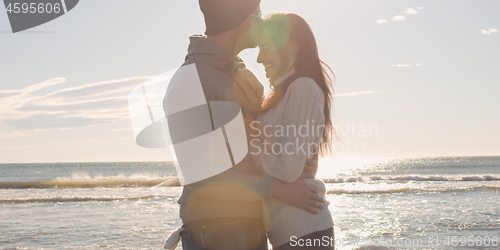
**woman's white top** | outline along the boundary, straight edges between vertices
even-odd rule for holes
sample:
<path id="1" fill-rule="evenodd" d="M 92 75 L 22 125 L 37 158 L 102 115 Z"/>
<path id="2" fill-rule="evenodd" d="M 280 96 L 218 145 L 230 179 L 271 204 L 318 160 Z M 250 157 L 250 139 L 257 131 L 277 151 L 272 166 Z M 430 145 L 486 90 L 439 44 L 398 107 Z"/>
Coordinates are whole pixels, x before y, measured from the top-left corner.
<path id="1" fill-rule="evenodd" d="M 296 181 L 302 174 L 306 160 L 312 158 L 318 149 L 311 150 L 321 143 L 324 131 L 325 120 L 324 111 L 325 96 L 314 80 L 310 78 L 303 77 L 297 79 L 290 84 L 285 94 L 275 106 L 266 113 L 257 117 L 256 121 L 260 122 L 261 132 L 260 141 L 251 141 L 249 150 L 256 164 L 260 164 L 264 171 L 273 177 L 289 183 Z M 267 210 L 268 215 L 265 219 L 268 229 L 268 236 L 272 246 L 278 246 L 290 242 L 292 236 L 299 238 L 308 234 L 334 227 L 332 216 L 328 208 L 329 202 L 325 199 L 326 189 L 324 182 L 319 179 L 306 179 L 305 182 L 316 187 L 318 191 L 318 195 L 325 200 L 324 208 L 316 216 L 301 209 L 290 206 L 273 197 L 264 207 L 264 218 Z M 288 74 L 274 82 L 275 87 L 288 77 L 294 73 L 293 68 Z M 261 150 L 257 155 L 259 146 Z M 256 134 L 255 130 L 250 134 Z"/>

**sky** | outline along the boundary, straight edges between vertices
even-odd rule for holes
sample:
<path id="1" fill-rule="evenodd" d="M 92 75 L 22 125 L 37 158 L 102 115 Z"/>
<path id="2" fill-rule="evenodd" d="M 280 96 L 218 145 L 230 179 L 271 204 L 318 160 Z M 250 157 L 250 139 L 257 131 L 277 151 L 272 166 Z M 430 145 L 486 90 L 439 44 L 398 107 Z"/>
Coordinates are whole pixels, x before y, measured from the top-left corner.
<path id="1" fill-rule="evenodd" d="M 500 65 L 500 2 L 495 0 L 482 1 L 368 0 L 364 1 L 298 0 L 262 0 L 261 7 L 264 15 L 278 10 L 299 13 L 310 25 L 316 36 L 321 56 L 331 67 L 336 75 L 334 107 L 335 122 L 339 137 L 334 147 L 335 157 L 386 157 L 483 156 L 500 155 L 500 82 L 498 72 Z M 187 51 L 189 35 L 204 33 L 204 22 L 197 1 L 149 0 L 82 0 L 75 8 L 60 18 L 23 32 L 12 34 L 6 12 L 0 10 L 0 163 L 127 161 L 158 161 L 171 160 L 166 149 L 145 149 L 135 144 L 128 112 L 127 97 L 132 89 L 149 78 L 180 66 Z M 268 89 L 268 83 L 262 66 L 256 62 L 258 49 L 244 50 L 240 55 Z"/>

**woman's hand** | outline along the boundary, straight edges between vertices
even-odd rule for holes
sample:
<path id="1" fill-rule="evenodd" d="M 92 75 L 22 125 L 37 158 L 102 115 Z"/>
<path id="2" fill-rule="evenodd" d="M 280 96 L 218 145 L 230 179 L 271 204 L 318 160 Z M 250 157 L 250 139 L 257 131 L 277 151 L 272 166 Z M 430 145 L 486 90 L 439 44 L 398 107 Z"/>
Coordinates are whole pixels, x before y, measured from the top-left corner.
<path id="1" fill-rule="evenodd" d="M 324 209 L 323 203 L 325 202 L 317 193 L 316 187 L 305 183 L 301 180 L 298 180 L 292 183 L 287 183 L 277 179 L 273 180 L 272 192 L 273 196 L 277 198 L 286 204 L 295 207 L 302 209 L 312 214 L 318 214 L 318 210 Z"/>

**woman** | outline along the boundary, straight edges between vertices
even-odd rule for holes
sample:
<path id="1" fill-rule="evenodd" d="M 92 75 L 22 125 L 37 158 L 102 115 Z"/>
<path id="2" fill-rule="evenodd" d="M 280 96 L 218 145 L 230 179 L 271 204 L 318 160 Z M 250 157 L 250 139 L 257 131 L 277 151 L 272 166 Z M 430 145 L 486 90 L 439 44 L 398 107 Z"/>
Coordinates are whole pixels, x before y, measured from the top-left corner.
<path id="1" fill-rule="evenodd" d="M 332 81 L 327 72 L 331 72 L 330 68 L 320 60 L 315 38 L 307 22 L 297 14 L 289 13 L 275 13 L 264 18 L 264 28 L 259 45 L 260 51 L 257 61 L 263 64 L 271 84 L 272 93 L 265 98 L 262 111 L 257 117 L 253 129 L 260 129 L 259 133 L 250 133 L 254 138 L 250 140 L 251 153 L 257 166 L 269 175 L 286 182 L 291 183 L 300 178 L 306 160 L 317 158 L 317 153 L 324 154 L 330 150 L 331 137 L 334 133 L 331 119 L 331 105 L 333 96 Z M 268 214 L 268 236 L 274 250 L 291 249 L 334 249 L 333 219 L 327 207 L 329 203 L 325 199 L 326 189 L 324 182 L 318 179 L 304 179 L 306 183 L 316 187 L 319 195 L 325 200 L 323 209 L 315 215 L 288 205 L 274 198 L 265 206 Z"/>

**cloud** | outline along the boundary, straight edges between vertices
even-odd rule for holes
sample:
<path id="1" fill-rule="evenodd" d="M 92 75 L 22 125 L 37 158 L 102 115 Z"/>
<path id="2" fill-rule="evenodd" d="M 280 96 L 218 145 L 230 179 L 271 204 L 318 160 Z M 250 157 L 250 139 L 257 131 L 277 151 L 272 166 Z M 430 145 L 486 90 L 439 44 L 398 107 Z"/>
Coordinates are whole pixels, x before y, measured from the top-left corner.
<path id="1" fill-rule="evenodd" d="M 405 14 L 409 14 L 411 15 L 420 13 L 418 11 L 412 8 L 406 8 L 408 9 L 404 9 L 406 10 L 401 13 Z"/>
<path id="2" fill-rule="evenodd" d="M 422 63 L 417 63 L 416 66 L 422 66 Z"/>
<path id="3" fill-rule="evenodd" d="M 384 90 L 374 90 L 370 91 L 367 91 L 355 92 L 340 94 L 336 94 L 335 97 L 339 97 L 354 96 L 370 94 L 376 93 L 385 92 Z"/>
<path id="4" fill-rule="evenodd" d="M 405 16 L 401 15 L 398 15 L 394 17 L 391 19 L 394 21 L 401 21 L 405 20 Z"/>
<path id="5" fill-rule="evenodd" d="M 406 68 L 407 67 L 411 67 L 411 64 L 392 64 L 391 67 L 401 67 Z"/>
<path id="6" fill-rule="evenodd" d="M 96 139 L 90 139 L 83 141 L 86 143 L 93 143 L 100 142 L 100 140 Z"/>
<path id="7" fill-rule="evenodd" d="M 66 82 L 66 78 L 58 77 L 60 78 L 55 78 L 39 83 L 31 85 L 23 89 L 19 90 L 1 90 L 0 93 L 0 102 L 4 99 L 9 98 L 19 99 L 32 93 L 45 88 Z"/>
<path id="8" fill-rule="evenodd" d="M 69 88 L 64 89 L 56 91 L 44 97 L 57 98 L 74 98 L 91 97 L 122 92 L 129 91 L 134 87 L 138 85 L 148 79 L 150 77 L 131 77 L 117 80 L 105 81 L 87 84 L 81 86 Z"/>
<path id="9" fill-rule="evenodd" d="M 128 127 L 130 128 L 121 128 L 112 130 L 112 132 L 120 132 L 124 131 L 128 132 L 132 132 L 132 128 Z"/>
<path id="10" fill-rule="evenodd" d="M 418 14 L 420 12 L 417 10 L 422 10 L 425 8 L 422 6 L 420 6 L 415 9 L 410 7 L 411 8 L 407 8 L 401 13 L 405 14 L 412 15 Z M 392 18 L 392 21 L 402 21 L 406 19 L 406 17 L 402 15 L 397 15 Z M 375 21 L 379 24 L 388 23 L 388 20 L 386 19 L 379 19 Z"/>
<path id="11" fill-rule="evenodd" d="M 26 136 L 26 134 L 19 131 L 12 131 L 8 132 L 0 133 L 0 138 L 7 138 L 18 137 L 22 137 Z"/>
<path id="12" fill-rule="evenodd" d="M 500 30 L 491 28 L 486 30 L 485 29 L 481 29 L 481 35 L 488 35 L 488 36 L 493 34 L 499 32 L 499 31 Z"/>
<path id="13" fill-rule="evenodd" d="M 3 97 L 4 98 L 15 95 L 19 94 L 20 91 L 18 90 L 0 90 L 0 101 Z"/>
<path id="14" fill-rule="evenodd" d="M 61 88 L 44 95 L 39 95 L 36 91 L 52 86 L 65 83 L 67 79 L 62 77 L 55 78 L 39 83 L 34 84 L 19 90 L 4 90 L 0 91 L 0 126 L 4 129 L 11 130 L 10 138 L 16 134 L 11 131 L 19 131 L 17 135 L 23 134 L 21 131 L 57 129 L 67 129 L 84 126 L 110 123 L 125 119 L 128 119 L 128 93 L 136 86 L 150 78 L 147 76 L 142 76 L 85 84 L 80 86 L 74 87 Z"/>
<path id="15" fill-rule="evenodd" d="M 31 148 L 34 146 L 0 146 L 0 149 L 11 150 L 15 150 L 22 149 Z"/>

